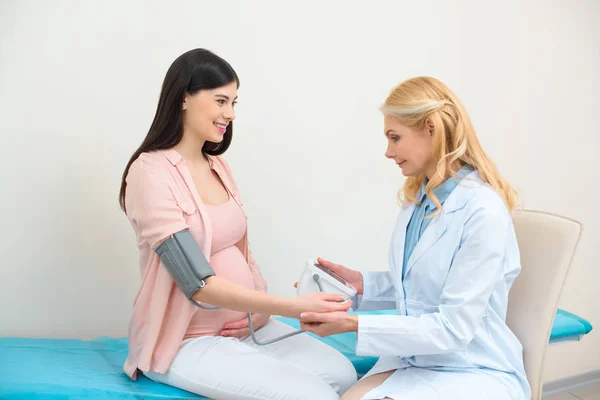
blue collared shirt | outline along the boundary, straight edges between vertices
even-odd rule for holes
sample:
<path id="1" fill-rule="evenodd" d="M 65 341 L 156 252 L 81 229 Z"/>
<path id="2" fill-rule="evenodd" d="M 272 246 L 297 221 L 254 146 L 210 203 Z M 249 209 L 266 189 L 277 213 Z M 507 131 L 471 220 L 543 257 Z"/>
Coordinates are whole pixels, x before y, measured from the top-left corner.
<path id="1" fill-rule="evenodd" d="M 411 255 L 419 240 L 431 221 L 431 218 L 424 218 L 437 210 L 436 206 L 426 193 L 425 188 L 429 180 L 426 178 L 417 196 L 417 200 L 420 204 L 416 204 L 407 228 L 404 250 L 403 271 L 403 275 Z M 443 204 L 454 189 L 464 177 L 474 170 L 469 166 L 463 166 L 454 176 L 449 178 L 433 190 L 433 195 L 434 193 L 441 205 Z"/>

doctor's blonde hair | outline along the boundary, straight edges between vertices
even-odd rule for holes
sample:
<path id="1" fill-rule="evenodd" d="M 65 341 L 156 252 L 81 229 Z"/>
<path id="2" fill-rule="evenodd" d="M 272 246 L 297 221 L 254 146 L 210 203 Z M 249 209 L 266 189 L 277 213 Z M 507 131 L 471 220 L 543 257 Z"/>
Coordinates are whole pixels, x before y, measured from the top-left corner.
<path id="1" fill-rule="evenodd" d="M 438 160 L 436 173 L 427 184 L 425 191 L 437 208 L 434 215 L 440 212 L 440 202 L 433 193 L 434 189 L 450 177 L 454 176 L 463 165 L 467 164 L 477 170 L 482 180 L 489 184 L 501 197 L 511 212 L 517 208 L 517 193 L 501 175 L 496 167 L 483 150 L 477 138 L 474 128 L 464 107 L 457 97 L 447 86 L 437 79 L 429 77 L 416 77 L 403 82 L 393 89 L 380 109 L 384 115 L 396 118 L 403 124 L 412 129 L 422 129 L 428 120 L 433 126 L 433 145 L 432 156 Z M 424 174 L 407 178 L 399 194 L 399 200 L 405 204 L 417 202 L 417 196 L 425 178 Z"/>

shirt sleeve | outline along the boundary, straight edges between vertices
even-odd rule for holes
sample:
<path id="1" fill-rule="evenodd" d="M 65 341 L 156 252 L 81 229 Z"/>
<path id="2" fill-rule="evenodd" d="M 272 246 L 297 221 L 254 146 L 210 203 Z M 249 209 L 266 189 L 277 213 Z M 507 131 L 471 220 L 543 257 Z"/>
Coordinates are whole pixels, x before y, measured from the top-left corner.
<path id="1" fill-rule="evenodd" d="M 130 168 L 126 180 L 126 197 L 125 201 L 128 216 L 137 229 L 142 239 L 149 243 L 151 249 L 155 250 L 161 242 L 173 234 L 189 228 L 182 210 L 178 204 L 168 184 L 168 177 L 156 171 L 156 167 L 148 165 L 142 160 L 137 159 Z"/>

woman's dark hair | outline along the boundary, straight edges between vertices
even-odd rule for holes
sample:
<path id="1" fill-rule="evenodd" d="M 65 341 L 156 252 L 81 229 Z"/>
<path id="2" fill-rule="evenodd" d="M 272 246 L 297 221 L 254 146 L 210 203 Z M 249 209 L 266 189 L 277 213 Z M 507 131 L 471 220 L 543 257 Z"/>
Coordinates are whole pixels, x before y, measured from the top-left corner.
<path id="1" fill-rule="evenodd" d="M 184 98 L 187 93 L 192 95 L 203 89 L 214 89 L 231 83 L 235 81 L 239 87 L 240 82 L 236 73 L 229 63 L 213 53 L 204 49 L 193 49 L 179 56 L 172 64 L 168 70 L 164 79 L 155 116 L 149 131 L 140 147 L 134 152 L 127 165 L 123 174 L 119 196 L 119 202 L 122 210 L 126 212 L 125 202 L 126 184 L 126 179 L 130 166 L 142 153 L 151 151 L 171 148 L 178 144 L 182 138 L 182 106 Z M 209 155 L 221 155 L 228 149 L 232 139 L 232 123 L 229 123 L 221 143 L 206 142 L 203 147 L 203 152 Z"/>

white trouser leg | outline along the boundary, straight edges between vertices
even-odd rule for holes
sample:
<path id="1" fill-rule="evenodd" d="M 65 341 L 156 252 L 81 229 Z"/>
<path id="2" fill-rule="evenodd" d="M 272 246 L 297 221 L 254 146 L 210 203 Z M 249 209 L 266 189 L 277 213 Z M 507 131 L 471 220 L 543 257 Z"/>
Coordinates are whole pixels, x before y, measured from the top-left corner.
<path id="1" fill-rule="evenodd" d="M 249 338 L 201 337 L 192 340 L 180 349 L 169 369 L 164 375 L 146 371 L 144 374 L 153 380 L 214 399 L 235 400 L 252 400 L 256 399 L 273 400 L 332 400 L 340 398 L 336 391 L 343 391 L 350 387 L 356 379 L 356 373 L 350 362 L 337 351 L 313 338 L 302 334 L 265 346 L 258 346 Z M 258 340 L 268 340 L 289 332 L 294 329 L 282 323 L 272 320 L 256 332 Z"/>
<path id="2" fill-rule="evenodd" d="M 268 345 L 257 345 L 249 336 L 242 341 L 262 352 L 266 352 L 274 357 L 317 375 L 330 385 L 340 396 L 356 383 L 357 379 L 356 370 L 350 361 L 338 351 L 326 344 L 306 334 L 299 334 Z M 276 338 L 297 330 L 277 320 L 271 320 L 269 323 L 255 333 L 257 340 L 261 342 Z"/>

